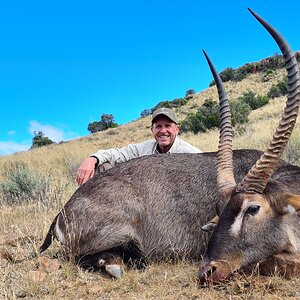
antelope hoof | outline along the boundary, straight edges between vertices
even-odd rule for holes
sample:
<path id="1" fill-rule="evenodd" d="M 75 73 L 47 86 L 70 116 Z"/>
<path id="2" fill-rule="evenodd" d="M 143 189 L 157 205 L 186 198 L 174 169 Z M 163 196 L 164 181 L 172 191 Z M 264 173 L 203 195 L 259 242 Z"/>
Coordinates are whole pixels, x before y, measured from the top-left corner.
<path id="1" fill-rule="evenodd" d="M 113 277 L 118 279 L 122 277 L 123 273 L 123 269 L 120 265 L 114 264 L 110 265 L 106 265 L 105 268 L 106 272 Z"/>

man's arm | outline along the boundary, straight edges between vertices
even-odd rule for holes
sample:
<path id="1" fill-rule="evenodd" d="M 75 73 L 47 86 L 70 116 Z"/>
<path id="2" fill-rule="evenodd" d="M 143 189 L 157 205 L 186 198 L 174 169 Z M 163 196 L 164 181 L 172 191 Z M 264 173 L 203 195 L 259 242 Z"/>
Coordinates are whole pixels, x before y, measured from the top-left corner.
<path id="1" fill-rule="evenodd" d="M 131 144 L 125 147 L 121 148 L 114 148 L 106 150 L 100 150 L 93 154 L 89 157 L 84 160 L 82 164 L 79 168 L 76 174 L 76 180 L 79 185 L 81 185 L 94 176 L 95 172 L 95 168 L 101 166 L 105 163 L 109 163 L 113 167 L 118 163 L 127 161 L 140 156 L 150 154 L 152 153 L 153 149 L 154 142 L 147 141 L 143 143 L 137 144 Z"/>

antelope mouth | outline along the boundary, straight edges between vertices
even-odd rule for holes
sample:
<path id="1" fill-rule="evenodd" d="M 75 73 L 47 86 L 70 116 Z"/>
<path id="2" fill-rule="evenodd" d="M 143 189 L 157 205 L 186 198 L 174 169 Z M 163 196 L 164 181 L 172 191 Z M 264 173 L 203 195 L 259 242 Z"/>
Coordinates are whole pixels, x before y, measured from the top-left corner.
<path id="1" fill-rule="evenodd" d="M 201 263 L 199 268 L 198 275 L 198 282 L 201 288 L 202 287 L 206 287 L 211 285 L 215 285 L 229 280 L 233 275 L 233 274 L 238 268 L 231 265 L 226 261 L 217 262 L 213 261 L 211 262 L 205 262 Z"/>

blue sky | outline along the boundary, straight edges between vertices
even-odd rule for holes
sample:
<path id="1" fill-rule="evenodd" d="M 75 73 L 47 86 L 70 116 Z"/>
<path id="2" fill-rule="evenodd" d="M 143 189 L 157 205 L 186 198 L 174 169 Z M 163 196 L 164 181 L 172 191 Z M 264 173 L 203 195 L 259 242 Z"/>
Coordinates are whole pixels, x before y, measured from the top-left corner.
<path id="1" fill-rule="evenodd" d="M 268 21 L 285 36 L 293 50 L 300 50 L 300 25 L 299 21 L 300 1 L 292 0 L 287 2 L 277 1 L 246 0 L 214 1 L 186 0 L 182 1 L 147 0 L 75 1 L 56 0 L 48 1 L 10 1 L 1 1 L 0 8 L 0 97 L 1 101 L 0 120 L 0 156 L 28 149 L 32 143 L 33 132 L 41 130 L 47 136 L 56 142 L 88 135 L 87 127 L 88 123 L 99 120 L 103 113 L 113 114 L 118 124 L 123 124 L 139 118 L 143 110 L 154 106 L 160 101 L 183 97 L 186 91 L 191 88 L 199 92 L 207 87 L 212 78 L 202 53 L 202 47 L 208 52 L 219 72 L 228 67 L 236 68 L 248 62 L 258 61 L 279 51 L 274 42 L 246 9 L 250 7 Z"/>

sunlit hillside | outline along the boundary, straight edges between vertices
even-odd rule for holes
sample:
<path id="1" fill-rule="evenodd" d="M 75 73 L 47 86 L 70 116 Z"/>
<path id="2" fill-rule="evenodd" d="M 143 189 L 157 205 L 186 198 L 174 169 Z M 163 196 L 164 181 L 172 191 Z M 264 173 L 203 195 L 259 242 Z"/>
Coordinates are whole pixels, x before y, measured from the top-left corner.
<path id="1" fill-rule="evenodd" d="M 29 164 L 31 168 L 47 174 L 52 174 L 59 177 L 72 174 L 86 156 L 100 149 L 105 149 L 113 147 L 121 147 L 130 143 L 137 143 L 151 138 L 150 123 L 150 116 L 147 116 L 118 127 L 88 135 L 84 137 L 59 144 L 55 144 L 7 156 L 0 157 L 0 167 L 7 162 L 12 161 L 23 161 Z M 285 103 L 285 97 L 280 97 L 270 100 L 269 104 L 256 110 L 252 111 L 249 117 L 249 123 L 243 125 L 243 130 L 236 131 L 234 142 L 234 148 L 250 148 L 265 149 L 271 136 L 277 125 Z M 252 91 L 259 95 L 266 95 L 272 85 L 284 78 L 286 71 L 282 69 L 275 71 L 272 77 L 268 81 L 264 81 L 262 73 L 252 74 L 245 79 L 239 82 L 226 82 L 225 86 L 228 94 L 229 102 L 243 95 L 243 92 Z M 218 140 L 218 129 L 203 133 L 199 133 L 195 135 L 191 133 L 183 133 L 181 137 L 204 151 L 216 151 Z M 216 87 L 214 86 L 198 93 L 185 105 L 176 110 L 179 120 L 183 120 L 190 112 L 195 112 L 198 107 L 203 104 L 205 100 L 210 98 L 217 101 L 217 94 Z M 294 131 L 294 135 L 299 135 L 299 120 L 297 127 Z"/>
<path id="2" fill-rule="evenodd" d="M 63 260 L 45 272 L 41 272 L 38 258 L 15 263 L 9 260 L 22 259 L 38 249 L 54 217 L 76 189 L 75 178 L 76 170 L 85 157 L 99 149 L 124 146 L 130 143 L 137 143 L 151 138 L 150 125 L 150 115 L 118 127 L 89 135 L 72 141 L 42 147 L 12 155 L 0 157 L 0 184 L 11 192 L 0 191 L 0 299 L 160 299 L 300 299 L 299 291 L 300 279 L 287 280 L 279 276 L 267 277 L 256 275 L 245 277 L 237 277 L 229 283 L 201 290 L 197 285 L 197 277 L 198 263 L 188 262 L 152 264 L 144 271 L 125 269 L 125 276 L 117 281 L 99 274 L 83 271 L 70 262 Z M 235 127 L 234 148 L 254 148 L 264 150 L 267 146 L 278 123 L 285 103 L 285 96 L 269 100 L 269 104 L 251 112 L 248 123 Z M 279 68 L 266 81 L 263 73 L 256 73 L 239 82 L 226 82 L 225 85 L 230 101 L 242 96 L 244 92 L 252 91 L 259 95 L 266 95 L 272 86 L 285 77 L 286 71 Z M 216 151 L 218 143 L 218 130 L 214 129 L 204 133 L 184 133 L 180 137 L 205 151 Z M 216 86 L 212 86 L 198 93 L 185 105 L 176 110 L 179 120 L 183 120 L 190 112 L 195 112 L 204 101 L 211 98 L 217 102 Z M 288 161 L 300 165 L 300 126 L 299 119 L 285 154 Z M 57 243 L 46 252 L 46 256 L 53 258 L 59 249 Z M 20 194 L 17 182 L 25 188 Z M 22 238 L 17 242 L 10 242 L 17 238 Z M 22 239 L 29 236 L 26 240 Z"/>

